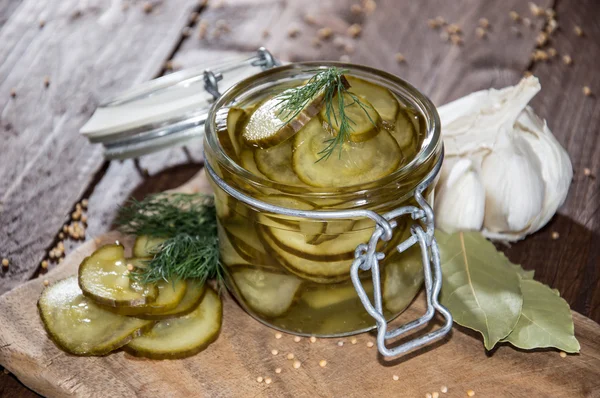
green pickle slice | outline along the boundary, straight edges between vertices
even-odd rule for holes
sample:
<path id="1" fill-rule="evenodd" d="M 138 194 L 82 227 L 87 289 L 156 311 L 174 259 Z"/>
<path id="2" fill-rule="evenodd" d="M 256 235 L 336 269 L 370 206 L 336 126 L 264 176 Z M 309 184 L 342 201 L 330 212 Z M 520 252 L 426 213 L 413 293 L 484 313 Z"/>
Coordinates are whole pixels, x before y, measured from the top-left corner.
<path id="1" fill-rule="evenodd" d="M 100 304 L 113 307 L 142 307 L 156 300 L 158 294 L 158 290 L 155 284 L 141 285 L 130 277 L 122 245 L 113 244 L 104 246 L 95 251 L 92 255 L 84 259 L 79 268 L 78 282 L 84 295 Z"/>
<path id="2" fill-rule="evenodd" d="M 62 280 L 50 286 L 44 290 L 38 302 L 38 308 L 43 324 L 53 341 L 64 350 L 75 355 L 104 355 L 121 347 L 153 325 L 152 321 L 122 316 L 109 311 L 96 304 L 90 299 L 84 296 L 78 284 L 77 276 L 73 276 Z"/>
<path id="3" fill-rule="evenodd" d="M 303 182 L 309 185 L 319 187 L 342 187 L 367 183 L 377 180 L 390 174 L 397 169 L 402 159 L 402 153 L 395 139 L 386 130 L 381 130 L 375 137 L 364 142 L 344 142 L 341 152 L 337 151 L 327 159 L 322 159 L 322 152 L 326 145 L 326 141 L 333 137 L 324 130 L 318 120 L 314 119 L 294 137 L 294 150 L 292 158 L 292 163 L 294 171 Z"/>
<path id="4" fill-rule="evenodd" d="M 351 300 L 359 298 L 353 284 L 341 285 L 325 285 L 316 289 L 305 292 L 302 296 L 302 300 L 306 302 L 311 308 L 317 309 L 321 309 L 333 306 Z M 373 292 L 372 280 L 366 279 L 361 281 L 366 293 L 371 296 Z"/>
<path id="5" fill-rule="evenodd" d="M 413 145 L 416 135 L 415 128 L 413 124 L 409 119 L 409 115 L 404 112 L 399 112 L 392 129 L 389 130 L 391 134 L 397 142 L 401 149 L 404 150 L 409 147 Z"/>
<path id="6" fill-rule="evenodd" d="M 146 236 L 140 236 L 136 238 L 133 249 L 133 256 L 139 258 L 150 257 L 154 257 L 155 251 L 166 239 L 162 238 L 158 238 Z"/>
<path id="7" fill-rule="evenodd" d="M 163 311 L 165 312 L 159 311 L 155 308 L 153 313 L 152 310 L 148 313 L 137 314 L 136 317 L 143 319 L 154 320 L 159 320 L 182 316 L 189 313 L 195 309 L 202 299 L 206 291 L 205 284 L 203 284 L 193 280 L 187 280 L 186 285 L 185 294 L 174 309 Z"/>
<path id="8" fill-rule="evenodd" d="M 237 133 L 247 118 L 248 114 L 244 109 L 241 108 L 231 107 L 227 115 L 227 130 L 229 138 L 234 150 L 236 155 L 239 156 L 242 150 L 241 146 L 238 140 Z"/>
<path id="9" fill-rule="evenodd" d="M 388 89 L 357 77 L 349 76 L 345 76 L 350 84 L 350 87 L 348 91 L 363 97 L 372 105 L 384 121 L 394 121 L 395 117 L 399 110 L 399 104 L 396 98 Z"/>
<path id="10" fill-rule="evenodd" d="M 290 185 L 304 185 L 294 172 L 292 168 L 292 140 L 286 140 L 285 142 L 273 147 L 265 149 L 259 149 L 254 151 L 254 158 L 257 169 L 268 178 L 274 181 Z"/>
<path id="11" fill-rule="evenodd" d="M 206 290 L 202 300 L 193 311 L 186 315 L 172 319 L 162 320 L 156 323 L 152 329 L 127 344 L 124 348 L 127 352 L 137 356 L 147 357 L 153 359 L 175 359 L 187 357 L 196 354 L 204 349 L 217 338 L 221 327 L 222 317 L 222 303 L 217 294 L 210 288 Z"/>
<path id="12" fill-rule="evenodd" d="M 369 140 L 378 134 L 381 121 L 380 116 L 373 106 L 364 98 L 357 96 L 355 98 L 349 94 L 342 94 L 344 112 L 351 121 L 350 125 L 351 129 L 348 137 L 351 142 L 361 142 Z M 331 122 L 330 127 L 334 129 L 337 134 L 340 130 L 340 124 L 341 118 L 339 113 L 339 109 L 342 105 L 339 99 L 340 98 L 337 94 L 332 100 L 332 107 L 329 111 L 330 115 L 327 115 L 328 111 L 327 107 L 323 107 L 320 113 L 321 119 L 327 123 Z M 358 99 L 362 104 L 357 103 Z"/>
<path id="13" fill-rule="evenodd" d="M 238 291 L 250 308 L 255 311 L 266 316 L 273 317 L 279 316 L 285 313 L 290 307 L 302 282 L 296 276 L 266 272 L 262 270 L 242 267 L 237 267 L 231 271 L 231 276 Z"/>
<path id="14" fill-rule="evenodd" d="M 423 275 L 421 257 L 420 251 L 418 245 L 412 247 L 407 251 L 403 253 L 393 252 L 390 259 L 388 259 L 384 270 L 382 295 L 384 306 L 390 311 L 396 313 L 400 312 L 407 308 L 414 298 L 416 294 L 421 287 L 423 280 Z"/>

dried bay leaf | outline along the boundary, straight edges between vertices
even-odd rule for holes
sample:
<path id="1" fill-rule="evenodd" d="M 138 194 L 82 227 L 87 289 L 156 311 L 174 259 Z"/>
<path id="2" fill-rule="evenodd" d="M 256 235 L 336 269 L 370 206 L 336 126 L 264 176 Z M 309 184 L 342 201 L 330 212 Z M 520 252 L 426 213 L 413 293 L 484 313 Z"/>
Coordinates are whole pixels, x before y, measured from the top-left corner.
<path id="1" fill-rule="evenodd" d="M 504 340 L 521 349 L 529 349 L 549 347 L 554 347 L 570 353 L 579 352 L 580 346 L 574 335 L 574 327 L 571 313 L 568 303 L 558 295 L 556 291 L 537 281 L 522 279 L 521 284 L 521 289 L 523 296 L 523 305 L 521 315 L 514 329 Z"/>
<path id="2" fill-rule="evenodd" d="M 520 288 L 521 274 L 513 267 L 508 266 L 508 259 L 495 249 L 494 245 L 477 232 L 462 232 L 447 234 L 437 231 L 436 236 L 439 245 L 442 264 L 443 287 L 440 298 L 441 303 L 448 308 L 457 323 L 482 334 L 485 348 L 489 350 L 497 343 L 509 335 L 518 322 L 523 302 Z"/>

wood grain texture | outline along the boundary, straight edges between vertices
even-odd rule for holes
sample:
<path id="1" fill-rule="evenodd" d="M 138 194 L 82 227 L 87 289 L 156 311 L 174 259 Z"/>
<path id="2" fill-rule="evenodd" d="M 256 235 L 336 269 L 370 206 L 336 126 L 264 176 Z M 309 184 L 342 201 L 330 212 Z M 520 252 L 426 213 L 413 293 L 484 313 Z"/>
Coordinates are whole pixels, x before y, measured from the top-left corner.
<path id="1" fill-rule="evenodd" d="M 296 343 L 290 334 L 276 340 L 274 331 L 249 317 L 228 295 L 224 296 L 224 319 L 220 338 L 200 354 L 184 360 L 156 361 L 136 358 L 121 352 L 104 357 L 87 358 L 70 356 L 59 350 L 46 335 L 37 312 L 36 302 L 43 288 L 42 280 L 36 279 L 0 297 L 0 362 L 32 389 L 45 396 L 126 397 L 150 396 L 243 397 L 306 397 L 423 396 L 428 392 L 438 391 L 441 385 L 449 386 L 449 396 L 461 397 L 471 388 L 480 396 L 524 397 L 539 396 L 566 397 L 593 397 L 600 389 L 600 325 L 574 312 L 576 334 L 582 346 L 581 354 L 561 358 L 556 351 L 522 352 L 506 346 L 500 347 L 491 355 L 486 355 L 480 339 L 457 328 L 445 340 L 395 360 L 385 360 L 377 356 L 376 349 L 367 347 L 365 343 L 375 341 L 371 334 L 360 334 L 355 345 L 348 339 L 321 339 L 312 344 L 305 338 Z M 64 262 L 45 277 L 50 283 L 75 273 L 81 261 L 100 245 L 118 240 L 130 246 L 133 240 L 112 232 L 95 241 L 89 241 L 68 256 Z M 422 296 L 398 319 L 403 322 L 420 314 L 425 310 Z M 206 179 L 202 172 L 183 189 L 187 192 L 209 190 Z M 286 353 L 292 353 L 303 365 L 298 369 L 294 369 Z M 272 378 L 273 383 L 269 385 L 255 381 L 258 376 Z M 328 361 L 325 369 L 318 366 L 321 359 Z M 393 381 L 393 375 L 400 375 L 400 381 Z M 343 348 L 336 344 L 340 340 L 345 342 Z M 278 355 L 272 355 L 271 349 L 278 349 Z M 274 373 L 277 367 L 283 368 L 280 374 Z"/>
<path id="2" fill-rule="evenodd" d="M 79 136 L 78 131 L 101 99 L 156 75 L 179 41 L 182 27 L 188 25 L 189 13 L 198 6 L 195 0 L 172 0 L 168 6 L 156 1 L 151 13 L 144 13 L 141 3 L 135 3 L 124 11 L 120 1 L 78 1 L 42 2 L 34 0 L 24 0 L 17 8 L 5 7 L 0 13 L 11 17 L 2 25 L 0 33 L 0 121 L 2 160 L 0 164 L 0 257 L 10 258 L 10 268 L 0 272 L 0 294 L 25 281 L 31 277 L 77 200 L 87 188 L 103 161 L 100 147 L 90 145 L 84 137 Z M 50 80 L 47 88 L 44 83 L 46 76 Z M 39 20 L 46 21 L 40 28 Z M 9 94 L 13 89 L 15 97 Z"/>
<path id="3" fill-rule="evenodd" d="M 600 172 L 600 75 L 596 73 L 600 51 L 600 9 L 594 0 L 574 2 L 558 1 L 557 10 L 559 29 L 552 37 L 548 46 L 557 49 L 559 56 L 550 62 L 535 62 L 531 71 L 539 77 L 543 88 L 533 102 L 533 106 L 541 117 L 545 118 L 554 134 L 570 155 L 574 170 L 574 178 L 565 205 L 559 210 L 559 214 L 542 231 L 506 250 L 510 259 L 536 271 L 536 279 L 557 288 L 574 309 L 596 320 L 600 320 L 600 186 L 599 182 Z M 583 86 L 589 86 L 595 94 L 588 97 L 583 94 Z M 572 65 L 565 65 L 561 58 L 568 54 L 573 60 Z M 584 32 L 584 37 L 577 36 L 574 31 L 575 26 L 580 26 Z M 552 232 L 558 232 L 561 237 L 557 240 L 551 239 Z M 592 175 L 587 177 L 584 173 L 584 168 L 589 168 Z"/>

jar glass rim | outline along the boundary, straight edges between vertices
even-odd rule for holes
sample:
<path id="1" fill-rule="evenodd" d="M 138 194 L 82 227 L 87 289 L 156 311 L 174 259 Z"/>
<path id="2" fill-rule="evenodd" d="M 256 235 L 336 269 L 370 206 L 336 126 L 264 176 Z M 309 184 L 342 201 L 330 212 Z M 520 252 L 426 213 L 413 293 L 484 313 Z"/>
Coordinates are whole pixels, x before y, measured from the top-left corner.
<path id="1" fill-rule="evenodd" d="M 270 187 L 285 193 L 315 196 L 333 196 L 341 194 L 353 194 L 365 192 L 369 189 L 385 186 L 412 174 L 437 154 L 441 152 L 440 121 L 436 108 L 430 99 L 409 83 L 397 76 L 382 70 L 363 65 L 329 61 L 297 62 L 269 69 L 239 81 L 222 94 L 211 107 L 205 125 L 205 145 L 208 144 L 217 161 L 223 166 L 256 186 Z M 348 70 L 350 74 L 357 72 L 358 77 L 374 80 L 384 84 L 421 115 L 425 122 L 425 127 L 422 131 L 425 135 L 420 150 L 411 161 L 385 177 L 366 183 L 341 187 L 305 189 L 301 189 L 297 186 L 284 184 L 253 174 L 234 161 L 222 148 L 217 137 L 216 121 L 219 110 L 231 103 L 234 99 L 252 89 L 265 84 L 271 84 L 287 77 L 291 77 L 301 74 L 314 74 L 315 70 L 328 68 L 335 67 Z"/>

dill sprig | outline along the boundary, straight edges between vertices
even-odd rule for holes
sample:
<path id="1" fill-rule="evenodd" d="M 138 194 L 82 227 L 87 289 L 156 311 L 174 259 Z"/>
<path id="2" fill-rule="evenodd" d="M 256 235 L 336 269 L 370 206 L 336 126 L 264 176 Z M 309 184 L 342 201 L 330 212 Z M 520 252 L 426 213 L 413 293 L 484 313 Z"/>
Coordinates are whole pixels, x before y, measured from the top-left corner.
<path id="1" fill-rule="evenodd" d="M 326 112 L 326 118 L 329 126 L 333 126 L 332 120 L 339 126 L 339 130 L 335 137 L 325 141 L 326 147 L 319 153 L 322 157 L 317 161 L 326 160 L 339 148 L 339 158 L 342 154 L 343 143 L 348 141 L 355 122 L 345 113 L 345 108 L 356 104 L 363 109 L 371 122 L 376 125 L 367 111 L 368 105 L 360 101 L 359 97 L 347 90 L 351 86 L 344 75 L 349 70 L 332 67 L 323 70 L 317 69 L 315 74 L 302 86 L 286 90 L 277 96 L 278 101 L 274 105 L 278 110 L 278 116 L 283 119 L 283 124 L 287 124 L 297 117 L 316 96 L 323 93 L 323 100 Z M 347 97 L 352 100 L 348 104 Z"/>
<path id="2" fill-rule="evenodd" d="M 154 256 L 148 263 L 146 267 L 133 272 L 131 276 L 143 283 L 153 283 L 161 280 L 194 279 L 204 282 L 208 279 L 216 278 L 220 283 L 222 279 L 222 268 L 219 258 L 216 212 L 212 195 L 164 193 L 150 196 L 141 201 L 131 200 L 127 206 L 120 208 L 115 222 L 121 231 L 128 234 L 166 239 L 162 244 L 153 249 Z"/>

